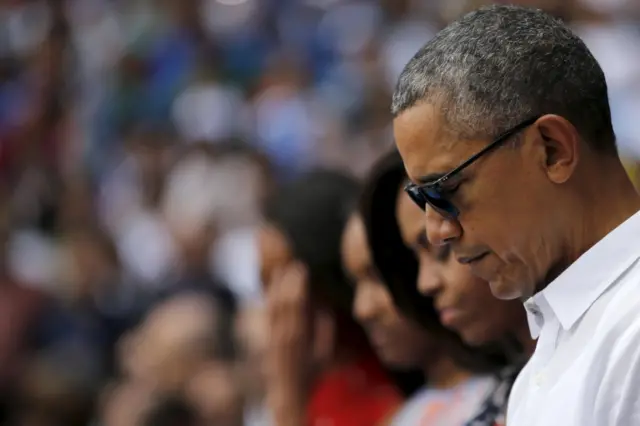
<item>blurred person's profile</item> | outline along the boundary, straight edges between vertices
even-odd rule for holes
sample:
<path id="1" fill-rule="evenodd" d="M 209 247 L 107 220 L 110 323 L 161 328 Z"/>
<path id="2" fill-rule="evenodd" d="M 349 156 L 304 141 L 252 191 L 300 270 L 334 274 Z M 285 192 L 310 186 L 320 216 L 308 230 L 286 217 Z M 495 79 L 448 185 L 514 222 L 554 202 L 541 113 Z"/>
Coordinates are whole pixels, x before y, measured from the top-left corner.
<path id="1" fill-rule="evenodd" d="M 259 233 L 262 281 L 265 287 L 268 331 L 266 354 L 266 399 L 275 424 L 292 426 L 326 421 L 336 425 L 375 424 L 381 421 L 395 409 L 402 397 L 372 350 L 364 332 L 351 315 L 352 291 L 343 272 L 340 255 L 341 235 L 359 187 L 353 178 L 335 171 L 317 170 L 305 173 L 297 179 L 276 189 L 265 205 L 265 222 Z"/>
<path id="2" fill-rule="evenodd" d="M 405 403 L 393 416 L 389 424 L 406 426 L 422 424 L 459 425 L 470 419 L 495 384 L 491 366 L 479 361 L 473 365 L 460 363 L 456 359 L 457 352 L 462 353 L 467 351 L 457 336 L 449 332 L 434 318 L 428 329 L 399 312 L 373 263 L 363 220 L 359 214 L 353 214 L 343 236 L 343 257 L 346 269 L 352 277 L 355 293 L 353 309 L 355 318 L 363 325 L 380 359 L 390 366 L 403 369 L 416 368 L 421 371 L 426 384 L 408 397 Z M 474 354 L 479 360 L 483 358 L 479 351 Z M 416 274 L 413 281 L 404 285 L 415 285 Z"/>

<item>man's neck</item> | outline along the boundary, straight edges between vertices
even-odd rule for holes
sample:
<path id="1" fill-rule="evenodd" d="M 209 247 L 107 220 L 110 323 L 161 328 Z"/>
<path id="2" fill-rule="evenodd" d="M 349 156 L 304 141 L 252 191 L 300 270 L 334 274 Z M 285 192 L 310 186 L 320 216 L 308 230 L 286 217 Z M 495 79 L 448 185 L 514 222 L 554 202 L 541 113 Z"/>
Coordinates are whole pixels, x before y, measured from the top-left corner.
<path id="1" fill-rule="evenodd" d="M 640 197 L 618 159 L 607 167 L 603 167 L 604 171 L 599 174 L 593 174 L 591 178 L 594 182 L 585 193 L 581 208 L 584 213 L 577 217 L 583 218 L 575 222 L 577 225 L 572 236 L 573 240 L 568 255 L 569 264 L 575 262 L 579 257 L 621 224 L 640 210 Z"/>
<path id="2" fill-rule="evenodd" d="M 541 291 L 587 251 L 630 217 L 640 210 L 640 197 L 619 160 L 619 158 L 602 160 L 603 165 L 581 172 L 587 174 L 582 178 L 590 183 L 583 187 L 579 197 L 579 205 L 573 206 L 566 211 L 574 212 L 567 216 L 564 226 L 570 230 L 560 250 L 562 254 L 549 269 L 547 274 L 536 287 L 536 291 Z"/>

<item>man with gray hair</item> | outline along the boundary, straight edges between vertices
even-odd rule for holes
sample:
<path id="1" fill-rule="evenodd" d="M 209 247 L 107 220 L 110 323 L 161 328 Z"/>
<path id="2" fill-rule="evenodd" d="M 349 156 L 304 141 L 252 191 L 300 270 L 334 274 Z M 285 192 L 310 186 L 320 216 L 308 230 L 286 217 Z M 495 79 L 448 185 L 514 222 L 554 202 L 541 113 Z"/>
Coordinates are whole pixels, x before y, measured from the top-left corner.
<path id="1" fill-rule="evenodd" d="M 393 99 L 395 139 L 411 181 L 405 190 L 425 212 L 427 235 L 433 245 L 449 244 L 459 263 L 468 264 L 475 274 L 487 280 L 495 296 L 504 299 L 522 298 L 527 309 L 532 336 L 538 339 L 536 351 L 514 385 L 508 409 L 508 426 L 623 426 L 640 425 L 640 200 L 618 157 L 603 71 L 583 42 L 561 22 L 537 10 L 508 6 L 490 6 L 471 13 L 445 28 L 416 54 L 401 74 Z"/>

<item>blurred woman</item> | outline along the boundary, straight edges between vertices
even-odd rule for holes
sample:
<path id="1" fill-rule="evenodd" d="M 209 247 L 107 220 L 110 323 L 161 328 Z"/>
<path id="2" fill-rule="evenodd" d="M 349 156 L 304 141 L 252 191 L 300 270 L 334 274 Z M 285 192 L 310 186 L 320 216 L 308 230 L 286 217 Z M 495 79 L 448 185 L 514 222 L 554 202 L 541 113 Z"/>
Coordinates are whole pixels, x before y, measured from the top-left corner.
<path id="1" fill-rule="evenodd" d="M 474 367 L 463 367 L 455 359 L 457 354 L 470 353 L 455 335 L 447 331 L 435 320 L 427 330 L 398 311 L 373 262 L 363 221 L 359 214 L 353 214 L 343 236 L 342 250 L 345 267 L 351 276 L 355 288 L 354 315 L 365 328 L 378 354 L 386 364 L 396 367 L 420 367 L 428 380 L 427 385 L 410 397 L 392 418 L 390 424 L 398 426 L 411 425 L 461 425 L 474 414 L 495 383 L 494 378 L 485 372 L 487 364 L 477 361 Z M 417 275 L 404 285 L 415 286 Z M 475 356 L 480 361 L 485 356 L 477 350 Z"/>
<path id="2" fill-rule="evenodd" d="M 402 395 L 393 384 L 374 354 L 363 331 L 353 319 L 350 313 L 353 295 L 342 270 L 340 254 L 341 235 L 359 187 L 350 177 L 331 171 L 313 171 L 278 189 L 268 201 L 265 210 L 266 222 L 258 233 L 262 280 L 266 287 L 269 334 L 266 352 L 267 400 L 275 426 L 329 424 L 337 426 L 366 426 L 378 424 L 389 416 L 402 401 Z"/>
<path id="3" fill-rule="evenodd" d="M 375 264 L 401 312 L 427 326 L 435 315 L 443 325 L 459 334 L 466 343 L 473 346 L 495 345 L 509 357 L 509 365 L 500 372 L 495 386 L 478 411 L 467 424 L 475 426 L 490 425 L 503 425 L 508 395 L 518 372 L 533 351 L 534 343 L 530 338 L 524 309 L 519 301 L 501 301 L 492 296 L 488 284 L 473 276 L 467 267 L 458 263 L 450 254 L 447 246 L 438 247 L 430 245 L 426 238 L 423 212 L 411 202 L 402 189 L 406 180 L 403 164 L 398 154 L 394 152 L 381 159 L 370 179 L 362 204 L 362 210 Z M 418 287 L 402 286 L 398 277 L 406 274 L 407 269 L 418 274 Z"/>

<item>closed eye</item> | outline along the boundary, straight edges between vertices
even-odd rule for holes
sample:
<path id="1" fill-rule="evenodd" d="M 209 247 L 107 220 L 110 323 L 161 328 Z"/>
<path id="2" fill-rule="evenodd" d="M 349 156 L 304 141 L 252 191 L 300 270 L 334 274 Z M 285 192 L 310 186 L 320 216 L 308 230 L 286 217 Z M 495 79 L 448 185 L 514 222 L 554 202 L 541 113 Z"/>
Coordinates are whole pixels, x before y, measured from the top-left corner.
<path id="1" fill-rule="evenodd" d="M 459 181 L 454 183 L 439 186 L 438 191 L 441 195 L 442 196 L 446 198 L 447 197 L 453 196 L 459 189 L 462 183 L 463 182 Z"/>

